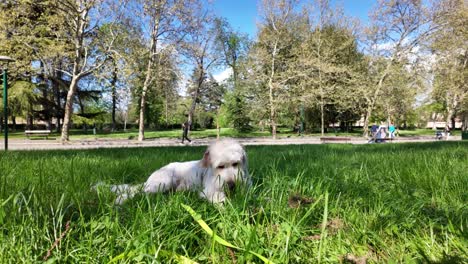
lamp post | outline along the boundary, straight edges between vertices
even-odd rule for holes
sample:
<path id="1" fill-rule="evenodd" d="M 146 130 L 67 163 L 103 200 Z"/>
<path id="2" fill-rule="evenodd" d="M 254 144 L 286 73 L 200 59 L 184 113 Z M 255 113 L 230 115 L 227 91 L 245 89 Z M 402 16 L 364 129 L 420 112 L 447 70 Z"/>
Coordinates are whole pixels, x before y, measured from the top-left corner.
<path id="1" fill-rule="evenodd" d="M 8 99 L 7 78 L 7 71 L 8 73 L 7 67 L 9 62 L 14 62 L 15 60 L 7 56 L 0 56 L 0 62 L 1 64 L 5 63 L 5 65 L 3 69 L 3 95 L 4 115 L 4 143 L 5 151 L 8 150 Z"/>

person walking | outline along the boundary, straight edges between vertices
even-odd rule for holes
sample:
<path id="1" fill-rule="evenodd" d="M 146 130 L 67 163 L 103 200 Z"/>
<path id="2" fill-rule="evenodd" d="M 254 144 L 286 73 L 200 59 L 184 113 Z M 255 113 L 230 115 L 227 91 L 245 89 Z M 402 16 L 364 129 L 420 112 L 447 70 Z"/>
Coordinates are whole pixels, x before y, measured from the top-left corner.
<path id="1" fill-rule="evenodd" d="M 390 140 L 393 140 L 395 137 L 395 133 L 396 129 L 393 123 L 390 123 L 389 128 L 389 134 Z"/>
<path id="2" fill-rule="evenodd" d="M 450 127 L 448 126 L 450 125 L 446 125 L 445 129 L 444 130 L 445 136 L 447 141 L 448 140 L 449 140 L 450 135 L 451 131 Z"/>
<path id="3" fill-rule="evenodd" d="M 183 123 L 182 126 L 183 133 L 182 138 L 182 143 L 184 143 L 185 138 L 190 144 L 191 142 L 191 141 L 188 137 L 188 132 L 190 128 L 190 123 L 191 122 L 187 121 Z"/>
<path id="4" fill-rule="evenodd" d="M 371 135 L 374 140 L 376 137 L 376 136 L 378 129 L 378 125 L 377 127 L 376 123 L 374 123 L 371 128 Z"/>

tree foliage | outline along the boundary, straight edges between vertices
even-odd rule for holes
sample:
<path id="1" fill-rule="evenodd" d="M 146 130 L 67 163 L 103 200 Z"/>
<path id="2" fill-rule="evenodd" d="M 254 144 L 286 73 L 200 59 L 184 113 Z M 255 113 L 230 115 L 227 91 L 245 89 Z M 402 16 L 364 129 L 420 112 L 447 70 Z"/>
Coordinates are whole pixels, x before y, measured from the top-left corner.
<path id="1" fill-rule="evenodd" d="M 342 7 L 330 0 L 259 0 L 258 34 L 253 39 L 229 25 L 226 19 L 214 15 L 209 2 L 200 0 L 67 0 L 63 1 L 41 0 L 8 0 L 0 2 L 0 54 L 14 57 L 16 62 L 10 65 L 10 113 L 12 123 L 26 123 L 29 128 L 38 123 L 62 131 L 61 140 L 67 141 L 71 126 L 85 128 L 96 123 L 108 123 L 111 131 L 135 123 L 139 128 L 139 140 L 143 140 L 145 127 L 159 129 L 179 126 L 188 117 L 195 127 L 206 128 L 228 124 L 241 132 L 257 127 L 268 127 L 275 138 L 279 127 L 286 126 L 296 130 L 305 120 L 307 130 L 319 130 L 323 135 L 329 128 L 349 130 L 354 122 L 362 119 L 365 135 L 370 121 L 384 121 L 405 127 L 413 123 L 422 123 L 422 118 L 433 121 L 442 115 L 447 124 L 453 126 L 457 117 L 463 121 L 465 130 L 468 126 L 467 8 L 463 0 L 422 1 L 406 0 L 379 0 L 374 7 L 368 25 L 364 26 L 346 15 Z M 225 80 L 215 81 L 214 72 L 228 70 L 231 75 Z"/>

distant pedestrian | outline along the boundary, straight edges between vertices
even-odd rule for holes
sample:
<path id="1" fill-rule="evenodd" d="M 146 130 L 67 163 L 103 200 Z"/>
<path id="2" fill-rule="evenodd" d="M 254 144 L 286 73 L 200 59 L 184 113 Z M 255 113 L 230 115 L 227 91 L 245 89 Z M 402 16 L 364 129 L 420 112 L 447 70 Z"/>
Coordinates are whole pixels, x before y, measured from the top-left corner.
<path id="1" fill-rule="evenodd" d="M 185 139 L 191 143 L 191 141 L 188 137 L 188 132 L 190 128 L 190 124 L 192 124 L 188 121 L 187 121 L 183 123 L 182 126 L 183 133 L 182 138 L 182 142 L 183 144 Z"/>
<path id="2" fill-rule="evenodd" d="M 451 130 L 449 126 L 450 125 L 446 125 L 445 129 L 444 130 L 445 135 L 446 139 L 447 140 L 448 140 L 450 136 Z"/>
<path id="3" fill-rule="evenodd" d="M 393 123 L 390 123 L 389 130 L 389 136 L 391 140 L 394 138 L 395 138 L 395 133 L 396 129 Z"/>
<path id="4" fill-rule="evenodd" d="M 376 136 L 376 134 L 378 130 L 378 126 L 374 123 L 371 128 L 371 132 L 372 138 L 375 138 Z"/>

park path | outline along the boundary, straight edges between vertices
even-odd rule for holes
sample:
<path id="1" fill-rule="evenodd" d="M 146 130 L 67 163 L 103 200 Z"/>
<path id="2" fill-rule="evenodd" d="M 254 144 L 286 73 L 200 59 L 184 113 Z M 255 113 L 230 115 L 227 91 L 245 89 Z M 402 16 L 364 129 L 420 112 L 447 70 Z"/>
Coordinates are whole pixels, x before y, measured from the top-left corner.
<path id="1" fill-rule="evenodd" d="M 9 139 L 9 150 L 48 150 L 71 149 L 84 149 L 107 148 L 116 148 L 153 147 L 176 146 L 184 146 L 178 139 L 170 138 L 160 138 L 158 139 L 151 139 L 140 142 L 136 140 L 118 139 L 93 139 L 71 140 L 69 143 L 63 144 L 56 139 L 47 140 L 43 139 L 32 140 L 26 139 Z M 279 138 L 275 140 L 271 138 L 236 138 L 242 145 L 288 145 L 311 144 L 324 144 L 320 141 L 320 137 L 291 137 Z M 424 136 L 418 137 L 398 138 L 387 144 L 397 143 L 420 142 L 431 142 L 435 141 L 434 137 Z M 205 146 L 216 139 L 212 138 L 204 138 L 200 139 L 194 139 L 190 146 Z M 357 144 L 366 144 L 368 141 L 361 137 L 350 137 L 350 140 L 346 142 L 335 142 L 338 144 L 346 143 Z M 450 139 L 452 141 L 461 140 L 461 137 L 457 136 Z M 4 147 L 2 139 L 0 145 L 1 151 Z"/>

